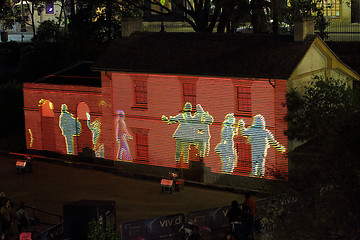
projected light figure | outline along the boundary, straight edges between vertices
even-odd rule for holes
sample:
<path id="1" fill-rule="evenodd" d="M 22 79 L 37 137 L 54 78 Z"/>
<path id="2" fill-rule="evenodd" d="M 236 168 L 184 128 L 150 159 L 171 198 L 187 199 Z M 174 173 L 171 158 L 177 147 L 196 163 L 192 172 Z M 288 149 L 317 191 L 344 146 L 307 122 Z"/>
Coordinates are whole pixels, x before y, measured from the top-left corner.
<path id="1" fill-rule="evenodd" d="M 94 147 L 93 151 L 94 150 L 96 157 L 104 158 L 103 157 L 103 146 L 104 145 L 100 144 L 99 139 L 101 131 L 101 122 L 98 120 L 91 122 L 90 115 L 87 111 L 86 113 L 87 119 L 87 125 L 90 130 L 91 130 L 92 134 L 92 140 Z"/>
<path id="2" fill-rule="evenodd" d="M 184 105 L 183 112 L 175 116 L 171 116 L 168 119 L 164 114 L 161 121 L 166 122 L 170 125 L 174 123 L 179 123 L 178 127 L 172 137 L 175 138 L 176 144 L 176 149 L 175 158 L 176 162 L 180 162 L 181 155 L 183 155 L 183 159 L 184 163 L 188 163 L 190 146 L 192 144 L 194 144 L 194 124 L 190 123 L 193 117 L 191 114 L 192 107 L 191 103 L 188 102 Z"/>
<path id="3" fill-rule="evenodd" d="M 200 104 L 196 105 L 197 112 L 192 116 L 191 112 L 192 108 L 192 104 L 188 102 L 184 105 L 183 112 L 175 116 L 170 116 L 169 118 L 164 115 L 162 117 L 162 121 L 168 123 L 169 125 L 175 123 L 179 123 L 178 127 L 172 137 L 175 138 L 176 144 L 175 162 L 180 162 L 181 154 L 183 157 L 183 162 L 188 164 L 190 146 L 195 145 L 198 149 L 199 156 L 202 157 L 209 153 L 210 144 L 209 142 L 210 136 L 209 125 L 211 125 L 213 121 L 213 117 L 207 112 L 205 112 Z"/>
<path id="4" fill-rule="evenodd" d="M 238 126 L 234 126 L 236 121 L 234 115 L 234 113 L 230 113 L 225 116 L 225 119 L 222 125 L 221 136 L 221 141 L 215 148 L 215 152 L 220 155 L 220 156 L 222 163 L 222 172 L 227 173 L 232 173 L 234 169 L 237 165 L 237 152 L 234 146 L 234 138 L 238 133 Z"/>
<path id="5" fill-rule="evenodd" d="M 65 138 L 67 149 L 67 153 L 70 154 L 74 154 L 74 148 L 73 137 L 76 136 L 80 135 L 81 131 L 81 125 L 78 119 L 74 118 L 71 113 L 68 112 L 66 104 L 62 104 L 61 107 L 61 111 L 62 111 L 59 117 L 59 127 L 61 128 L 62 132 L 62 133 Z"/>
<path id="6" fill-rule="evenodd" d="M 117 113 L 118 115 L 116 121 L 117 126 L 116 131 L 116 139 L 118 143 L 117 159 L 123 161 L 132 161 L 132 158 L 129 147 L 127 141 L 133 139 L 133 138 L 130 132 L 127 128 L 125 121 L 125 115 L 124 111 L 118 109 Z"/>
<path id="7" fill-rule="evenodd" d="M 207 112 L 205 112 L 200 104 L 196 104 L 196 113 L 194 114 L 193 121 L 191 121 L 195 124 L 194 127 L 194 142 L 197 148 L 198 148 L 199 156 L 202 158 L 209 154 L 210 148 L 210 134 L 209 125 L 211 125 L 212 124 L 214 120 L 212 116 Z"/>
<path id="8" fill-rule="evenodd" d="M 253 124 L 249 127 L 245 129 L 245 123 L 242 119 L 239 121 L 240 125 L 240 129 L 241 135 L 248 138 L 248 142 L 251 144 L 252 164 L 252 169 L 251 176 L 255 176 L 262 177 L 264 176 L 265 166 L 265 161 L 267 153 L 267 149 L 272 145 L 274 147 L 280 152 L 284 153 L 287 149 L 277 141 L 275 139 L 273 135 L 265 126 L 266 126 L 264 117 L 259 114 L 253 117 Z"/>

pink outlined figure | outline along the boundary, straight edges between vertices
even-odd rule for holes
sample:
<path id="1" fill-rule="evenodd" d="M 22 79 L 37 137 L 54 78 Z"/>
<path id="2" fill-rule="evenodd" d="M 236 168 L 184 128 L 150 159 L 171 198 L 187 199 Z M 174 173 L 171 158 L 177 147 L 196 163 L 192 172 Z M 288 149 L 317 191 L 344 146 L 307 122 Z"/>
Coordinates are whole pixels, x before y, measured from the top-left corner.
<path id="1" fill-rule="evenodd" d="M 192 122 L 194 123 L 194 141 L 195 145 L 198 149 L 199 156 L 202 158 L 209 154 L 210 150 L 210 136 L 211 138 L 209 127 L 213 122 L 214 120 L 212 116 L 207 112 L 205 112 L 200 104 L 196 104 L 196 111 L 193 118 Z"/>
<path id="2" fill-rule="evenodd" d="M 234 169 L 237 165 L 237 152 L 235 148 L 234 137 L 238 135 L 238 126 L 234 126 L 236 121 L 234 115 L 234 113 L 230 113 L 225 116 L 225 120 L 222 124 L 221 135 L 221 141 L 215 148 L 215 152 L 220 155 L 221 160 L 222 164 L 222 172 L 225 173 L 232 173 Z"/>
<path id="3" fill-rule="evenodd" d="M 252 164 L 252 171 L 250 175 L 253 176 L 263 177 L 265 170 L 265 162 L 267 153 L 267 149 L 272 146 L 278 151 L 283 153 L 286 152 L 286 148 L 277 141 L 275 139 L 273 135 L 270 130 L 266 129 L 265 118 L 259 114 L 253 117 L 253 124 L 249 127 L 245 129 L 245 123 L 242 119 L 239 121 L 240 125 L 240 131 L 241 135 L 248 138 L 248 142 L 251 144 Z"/>
<path id="4" fill-rule="evenodd" d="M 120 110 L 118 110 L 119 111 L 116 111 L 117 115 L 116 122 L 117 126 L 116 127 L 116 139 L 118 143 L 117 158 L 118 160 L 125 161 L 132 161 L 132 158 L 128 144 L 128 140 L 134 139 L 133 138 L 130 132 L 127 128 L 125 121 L 125 115 L 124 111 Z"/>
<path id="5" fill-rule="evenodd" d="M 61 107 L 61 111 L 62 111 L 59 117 L 59 126 L 62 130 L 62 134 L 65 138 L 67 149 L 67 154 L 74 154 L 74 148 L 73 137 L 76 136 L 80 135 L 81 131 L 81 125 L 78 119 L 74 118 L 72 114 L 69 112 L 66 104 L 62 104 Z"/>

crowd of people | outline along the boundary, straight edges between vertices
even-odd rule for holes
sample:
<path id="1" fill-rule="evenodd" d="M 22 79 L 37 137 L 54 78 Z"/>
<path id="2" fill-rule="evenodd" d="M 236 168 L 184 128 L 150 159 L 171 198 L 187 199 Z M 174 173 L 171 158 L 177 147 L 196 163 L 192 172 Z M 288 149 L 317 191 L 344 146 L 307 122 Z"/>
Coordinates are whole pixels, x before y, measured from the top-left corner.
<path id="1" fill-rule="evenodd" d="M 251 197 L 249 193 L 245 193 L 245 200 L 240 207 L 239 203 L 236 200 L 232 201 L 231 207 L 227 213 L 227 217 L 229 221 L 230 227 L 229 231 L 225 234 L 224 239 L 237 240 L 244 240 L 253 239 L 254 235 L 254 227 L 255 215 L 257 210 L 257 206 L 255 200 Z"/>
<path id="2" fill-rule="evenodd" d="M 14 239 L 14 236 L 18 236 L 22 233 L 27 232 L 30 225 L 30 222 L 28 214 L 26 211 L 25 203 L 21 202 L 17 205 L 15 204 L 7 198 L 3 191 L 0 195 L 0 234 L 0 240 L 7 240 Z M 12 224 L 16 224 L 17 228 L 17 232 L 12 232 Z"/>
<path id="3" fill-rule="evenodd" d="M 232 200 L 231 207 L 226 215 L 229 223 L 229 228 L 226 232 L 223 238 L 225 240 L 245 240 L 254 239 L 254 229 L 255 215 L 257 211 L 257 205 L 254 199 L 250 195 L 249 193 L 245 193 L 245 201 L 240 205 L 237 200 Z M 182 240 L 204 240 L 200 233 L 200 228 L 196 225 L 196 221 L 193 217 L 189 217 L 184 225 L 179 229 L 182 234 Z"/>

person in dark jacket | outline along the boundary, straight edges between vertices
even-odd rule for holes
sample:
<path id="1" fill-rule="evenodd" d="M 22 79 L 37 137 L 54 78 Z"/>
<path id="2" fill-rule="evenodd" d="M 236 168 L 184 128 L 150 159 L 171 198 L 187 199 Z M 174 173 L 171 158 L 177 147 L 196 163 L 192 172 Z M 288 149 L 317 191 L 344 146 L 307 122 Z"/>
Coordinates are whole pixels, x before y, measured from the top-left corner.
<path id="1" fill-rule="evenodd" d="M 240 219 L 241 219 L 240 234 L 239 232 L 238 239 L 241 240 L 246 240 L 250 237 L 248 236 L 252 236 L 253 222 L 253 216 L 251 215 L 249 207 L 246 205 L 242 205 L 242 211 Z"/>
<path id="2" fill-rule="evenodd" d="M 230 230 L 233 236 L 237 237 L 240 233 L 241 221 L 242 212 L 237 201 L 235 200 L 233 201 L 232 202 L 231 207 L 228 212 L 227 215 L 230 225 Z"/>

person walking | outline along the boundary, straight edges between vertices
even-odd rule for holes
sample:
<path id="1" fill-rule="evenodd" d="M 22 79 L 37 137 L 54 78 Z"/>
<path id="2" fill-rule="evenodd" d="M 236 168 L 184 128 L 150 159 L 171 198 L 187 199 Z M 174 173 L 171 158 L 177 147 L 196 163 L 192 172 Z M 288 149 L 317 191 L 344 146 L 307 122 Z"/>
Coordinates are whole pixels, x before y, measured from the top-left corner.
<path id="1" fill-rule="evenodd" d="M 28 228 L 28 227 L 30 224 L 28 215 L 25 209 L 25 205 L 24 202 L 20 202 L 19 208 L 16 213 L 16 219 L 18 231 L 18 234 L 20 234 L 24 232 L 27 232 Z"/>

